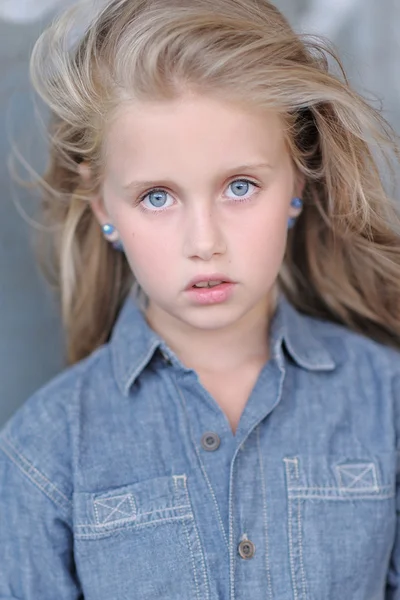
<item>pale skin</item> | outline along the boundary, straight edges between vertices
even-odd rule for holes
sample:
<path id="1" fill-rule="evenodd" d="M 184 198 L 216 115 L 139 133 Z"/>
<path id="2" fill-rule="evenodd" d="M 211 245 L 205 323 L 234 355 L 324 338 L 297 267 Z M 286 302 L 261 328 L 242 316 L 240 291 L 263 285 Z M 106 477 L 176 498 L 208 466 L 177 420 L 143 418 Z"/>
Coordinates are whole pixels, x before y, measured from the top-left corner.
<path id="1" fill-rule="evenodd" d="M 291 206 L 292 197 L 301 195 L 304 180 L 296 173 L 286 144 L 280 119 L 274 113 L 260 114 L 211 98 L 187 95 L 176 102 L 123 105 L 113 121 L 105 138 L 106 162 L 101 193 L 90 202 L 99 224 L 112 223 L 116 228 L 134 275 L 149 298 L 149 306 L 146 316 L 151 327 L 158 332 L 185 365 L 196 370 L 202 383 L 223 411 L 234 434 L 248 398 L 262 368 L 269 357 L 268 336 L 269 322 L 275 306 L 275 284 L 285 251 L 288 218 L 298 216 L 300 210 Z M 189 298 L 185 288 L 194 276 L 221 272 L 235 282 L 232 296 L 225 302 L 205 306 L 196 304 Z M 81 171 L 84 178 L 90 177 L 89 168 L 82 166 Z"/>

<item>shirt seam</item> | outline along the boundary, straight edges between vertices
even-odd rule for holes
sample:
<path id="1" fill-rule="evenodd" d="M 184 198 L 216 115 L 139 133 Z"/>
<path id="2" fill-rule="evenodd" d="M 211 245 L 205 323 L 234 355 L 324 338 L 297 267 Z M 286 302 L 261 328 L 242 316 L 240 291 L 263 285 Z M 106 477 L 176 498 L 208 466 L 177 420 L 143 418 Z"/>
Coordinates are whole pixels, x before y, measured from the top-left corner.
<path id="1" fill-rule="evenodd" d="M 71 500 L 66 496 L 45 476 L 27 459 L 22 454 L 8 438 L 2 437 L 4 438 L 0 438 L 0 447 L 4 453 L 19 470 L 44 494 L 59 507 L 68 512 L 72 504 Z"/>

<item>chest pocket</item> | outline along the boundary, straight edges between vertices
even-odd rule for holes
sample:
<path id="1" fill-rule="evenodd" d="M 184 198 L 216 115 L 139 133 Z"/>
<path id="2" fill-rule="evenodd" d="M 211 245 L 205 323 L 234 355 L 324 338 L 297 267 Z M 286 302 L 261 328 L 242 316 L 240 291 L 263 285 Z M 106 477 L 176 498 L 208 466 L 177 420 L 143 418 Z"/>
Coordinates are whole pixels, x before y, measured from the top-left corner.
<path id="1" fill-rule="evenodd" d="M 145 600 L 160 598 L 176 599 L 191 598 L 202 600 L 208 596 L 205 560 L 189 497 L 186 474 L 160 477 L 95 493 L 75 493 L 74 498 L 74 536 L 76 564 L 85 599 L 91 600 L 139 598 Z"/>
<path id="2" fill-rule="evenodd" d="M 393 454 L 385 453 L 365 458 L 346 458 L 342 456 L 308 456 L 302 455 L 284 458 L 284 465 L 287 494 L 287 528 L 293 596 L 294 600 L 312 600 L 321 598 L 363 600 L 367 598 L 381 598 L 385 584 L 390 553 L 394 540 L 396 521 L 395 496 L 395 458 Z"/>

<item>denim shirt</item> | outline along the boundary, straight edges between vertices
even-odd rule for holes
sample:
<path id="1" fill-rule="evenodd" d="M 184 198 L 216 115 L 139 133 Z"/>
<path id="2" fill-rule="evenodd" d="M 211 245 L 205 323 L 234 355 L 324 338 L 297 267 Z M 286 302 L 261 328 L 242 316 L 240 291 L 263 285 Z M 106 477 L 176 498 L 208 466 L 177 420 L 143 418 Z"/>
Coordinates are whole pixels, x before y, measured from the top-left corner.
<path id="1" fill-rule="evenodd" d="M 186 367 L 147 323 L 136 301 L 128 295 L 109 341 L 77 365 L 68 368 L 32 395 L 0 432 L 0 599 L 39 600 L 152 600 L 160 598 L 167 600 L 400 600 L 399 465 L 400 354 L 336 324 L 300 314 L 281 293 L 270 329 L 270 354 L 247 401 L 235 434 L 219 405 L 203 387 L 195 371 Z"/>

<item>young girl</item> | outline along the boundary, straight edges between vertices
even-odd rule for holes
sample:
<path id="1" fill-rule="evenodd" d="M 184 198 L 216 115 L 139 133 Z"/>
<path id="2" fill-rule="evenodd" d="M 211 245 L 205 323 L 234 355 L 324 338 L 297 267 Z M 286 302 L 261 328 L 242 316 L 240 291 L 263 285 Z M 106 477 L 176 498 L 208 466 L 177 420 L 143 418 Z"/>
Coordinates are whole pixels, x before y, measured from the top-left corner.
<path id="1" fill-rule="evenodd" d="M 400 390 L 400 219 L 395 205 L 385 193 L 378 170 L 379 152 L 390 160 L 396 145 L 389 127 L 339 76 L 329 73 L 329 50 L 295 34 L 280 13 L 266 0 L 110 0 L 79 40 L 70 45 L 75 12 L 67 15 L 42 35 L 32 56 L 33 81 L 52 112 L 50 167 L 44 179 L 44 213 L 53 235 L 52 262 L 59 289 L 68 345 L 68 368 L 31 397 L 2 430 L 0 460 L 0 598 L 26 600 L 154 600 L 267 600 L 392 600 L 400 598 L 399 468 Z"/>

